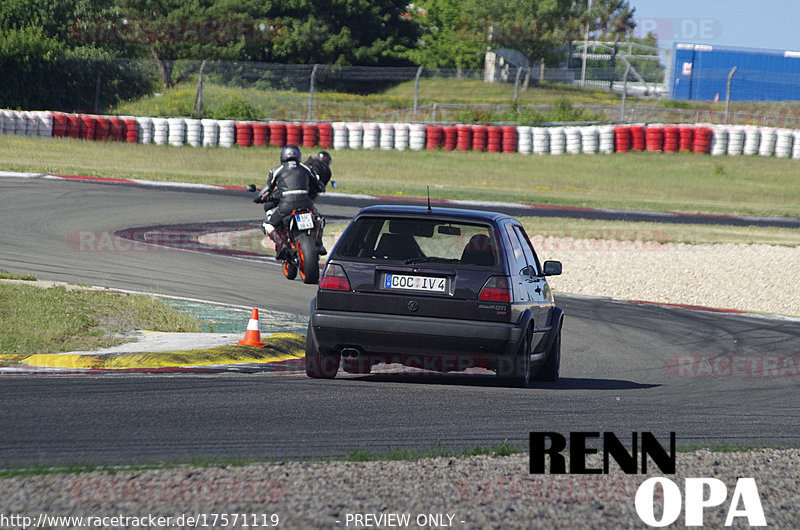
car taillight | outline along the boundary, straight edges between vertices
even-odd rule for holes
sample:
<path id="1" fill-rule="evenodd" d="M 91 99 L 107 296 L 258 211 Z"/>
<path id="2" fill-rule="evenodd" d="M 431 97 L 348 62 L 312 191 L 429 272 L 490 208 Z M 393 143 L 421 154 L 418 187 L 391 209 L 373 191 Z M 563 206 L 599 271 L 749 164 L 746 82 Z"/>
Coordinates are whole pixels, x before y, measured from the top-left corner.
<path id="1" fill-rule="evenodd" d="M 319 289 L 350 291 L 350 283 L 342 266 L 335 264 L 330 264 L 327 268 L 319 284 Z"/>
<path id="2" fill-rule="evenodd" d="M 506 302 L 511 302 L 510 282 L 506 276 L 493 276 L 487 280 L 480 292 L 478 298 L 483 301 Z"/>

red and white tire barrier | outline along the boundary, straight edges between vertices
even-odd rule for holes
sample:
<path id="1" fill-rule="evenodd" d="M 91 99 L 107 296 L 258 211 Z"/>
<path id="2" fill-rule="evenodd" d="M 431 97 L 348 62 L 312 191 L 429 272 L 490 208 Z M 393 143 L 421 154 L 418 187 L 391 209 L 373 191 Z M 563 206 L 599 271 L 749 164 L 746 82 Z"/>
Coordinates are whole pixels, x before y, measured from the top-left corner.
<path id="1" fill-rule="evenodd" d="M 419 150 L 478 151 L 543 155 L 586 154 L 644 151 L 663 153 L 687 152 L 735 156 L 740 155 L 800 159 L 800 131 L 782 128 L 701 124 L 636 124 L 538 127 L 502 125 L 359 122 L 318 122 L 246 121 L 206 119 L 114 116 L 0 109 L 0 134 L 69 137 L 88 140 L 199 147 L 256 147 L 295 144 L 304 148 L 341 149 Z"/>

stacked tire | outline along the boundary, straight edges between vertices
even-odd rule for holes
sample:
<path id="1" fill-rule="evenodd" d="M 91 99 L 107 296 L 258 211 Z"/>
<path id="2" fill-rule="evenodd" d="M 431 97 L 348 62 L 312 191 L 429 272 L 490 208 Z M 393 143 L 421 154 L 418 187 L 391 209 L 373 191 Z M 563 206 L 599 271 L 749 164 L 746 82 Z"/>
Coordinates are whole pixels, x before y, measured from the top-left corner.
<path id="1" fill-rule="evenodd" d="M 614 126 L 615 147 L 615 151 L 624 153 L 629 152 L 632 148 L 632 141 L 631 128 L 628 126 Z"/>
<path id="2" fill-rule="evenodd" d="M 190 118 L 185 120 L 186 126 L 186 140 L 187 144 L 193 147 L 201 147 L 203 144 L 203 133 L 201 120 Z"/>
<path id="3" fill-rule="evenodd" d="M 269 122 L 269 145 L 275 147 L 282 147 L 289 144 L 287 142 L 287 125 L 282 122 Z"/>
<path id="4" fill-rule="evenodd" d="M 793 131 L 786 129 L 777 129 L 777 140 L 775 148 L 775 156 L 778 158 L 790 158 L 792 154 L 794 139 Z"/>
<path id="5" fill-rule="evenodd" d="M 679 126 L 679 148 L 680 152 L 693 152 L 694 136 L 695 128 L 692 126 Z"/>
<path id="6" fill-rule="evenodd" d="M 375 149 L 379 146 L 379 133 L 380 129 L 377 123 L 364 123 L 362 127 L 363 133 L 363 148 L 368 150 Z"/>
<path id="7" fill-rule="evenodd" d="M 759 151 L 760 141 L 760 137 L 761 137 L 759 129 L 755 127 L 747 127 L 745 130 L 745 136 L 743 150 L 743 154 L 749 156 L 757 155 Z"/>
<path id="8" fill-rule="evenodd" d="M 487 150 L 490 152 L 499 153 L 502 149 L 502 130 L 500 126 L 487 126 Z"/>
<path id="9" fill-rule="evenodd" d="M 713 131 L 710 127 L 704 126 L 696 128 L 694 133 L 693 152 L 696 153 L 709 153 Z"/>
<path id="10" fill-rule="evenodd" d="M 184 118 L 168 118 L 168 141 L 171 146 L 180 147 L 185 143 L 185 136 L 186 124 Z"/>
<path id="11" fill-rule="evenodd" d="M 41 111 L 37 113 L 38 123 L 38 136 L 47 137 L 52 136 L 53 126 L 53 114 L 48 111 Z M 0 129 L 2 129 L 2 125 L 0 123 Z"/>
<path id="12" fill-rule="evenodd" d="M 592 126 L 580 128 L 581 138 L 581 149 L 584 154 L 594 154 L 598 153 L 600 145 L 599 138 L 599 133 L 597 128 Z"/>
<path id="13" fill-rule="evenodd" d="M 539 155 L 549 154 L 550 150 L 550 134 L 547 127 L 534 127 L 531 129 L 532 143 L 532 153 Z"/>
<path id="14" fill-rule="evenodd" d="M 110 125 L 109 132 L 109 136 L 112 141 L 124 141 L 126 132 L 124 122 L 121 118 L 117 117 L 113 117 L 108 120 Z"/>
<path id="15" fill-rule="evenodd" d="M 89 115 L 82 115 L 78 118 L 80 119 L 79 138 L 87 140 L 93 140 L 104 141 L 108 135 L 108 121 L 104 118 L 99 118 Z M 100 133 L 97 132 L 97 124 L 101 119 L 103 126 Z"/>
<path id="16" fill-rule="evenodd" d="M 792 159 L 800 159 L 800 131 L 796 130 L 793 133 L 793 140 Z"/>
<path id="17" fill-rule="evenodd" d="M 530 154 L 532 151 L 532 134 L 530 126 L 517 126 L 517 151 L 522 154 Z"/>
<path id="18" fill-rule="evenodd" d="M 761 131 L 761 141 L 760 139 L 758 154 L 763 157 L 770 157 L 774 155 L 777 139 L 777 133 L 775 129 L 769 128 L 763 128 Z"/>
<path id="19" fill-rule="evenodd" d="M 428 125 L 425 127 L 426 139 L 426 149 L 430 150 L 440 148 L 443 142 L 443 135 L 444 135 L 442 127 L 435 125 Z"/>
<path id="20" fill-rule="evenodd" d="M 291 123 L 286 123 L 285 128 L 286 132 L 285 145 L 290 145 L 301 146 L 303 138 L 302 125 L 299 123 L 289 122 Z"/>
<path id="21" fill-rule="evenodd" d="M 217 146 L 220 142 L 220 126 L 216 119 L 202 119 L 201 123 L 203 134 L 203 147 Z"/>
<path id="22" fill-rule="evenodd" d="M 379 123 L 378 125 L 380 137 L 379 143 L 380 149 L 385 151 L 394 149 L 394 127 L 392 123 Z"/>
<path id="23" fill-rule="evenodd" d="M 332 124 L 333 140 L 333 148 L 336 150 L 347 149 L 349 143 L 348 140 L 348 130 L 345 123 L 341 122 L 336 122 Z"/>
<path id="24" fill-rule="evenodd" d="M 554 127 L 549 130 L 549 135 L 550 155 L 561 155 L 565 153 L 567 144 L 565 128 L 563 127 Z"/>
<path id="25" fill-rule="evenodd" d="M 667 153 L 674 153 L 679 151 L 680 147 L 680 129 L 678 126 L 670 125 L 663 128 L 664 134 L 663 151 Z"/>
<path id="26" fill-rule="evenodd" d="M 155 118 L 152 120 L 153 128 L 153 142 L 157 145 L 163 145 L 167 144 L 169 132 L 169 121 L 165 118 Z"/>
<path id="27" fill-rule="evenodd" d="M 579 127 L 566 127 L 564 130 L 566 146 L 566 152 L 570 154 L 580 154 L 582 145 L 581 132 Z"/>
<path id="28" fill-rule="evenodd" d="M 416 151 L 424 149 L 426 145 L 426 128 L 424 124 L 409 124 L 409 148 Z"/>
<path id="29" fill-rule="evenodd" d="M 128 143 L 138 143 L 139 135 L 138 122 L 136 118 L 128 117 L 122 119 L 125 127 L 125 141 Z"/>
<path id="30" fill-rule="evenodd" d="M 728 135 L 728 142 L 727 155 L 734 156 L 742 155 L 744 151 L 745 133 L 745 128 L 738 126 L 733 126 L 729 128 Z"/>
<path id="31" fill-rule="evenodd" d="M 318 128 L 316 123 L 303 123 L 301 127 L 302 129 L 302 146 L 306 148 L 310 148 L 314 147 L 318 145 Z"/>
<path id="32" fill-rule="evenodd" d="M 651 125 L 646 128 L 645 138 L 646 150 L 653 152 L 662 152 L 664 147 L 664 130 L 662 125 Z"/>
<path id="33" fill-rule="evenodd" d="M 710 154 L 713 156 L 719 156 L 727 154 L 728 146 L 728 127 L 718 125 L 713 128 L 710 150 Z"/>
<path id="34" fill-rule="evenodd" d="M 393 123 L 394 141 L 394 146 L 396 150 L 405 150 L 409 148 L 409 125 L 404 123 Z"/>
<path id="35" fill-rule="evenodd" d="M 455 150 L 457 145 L 457 130 L 456 126 L 450 125 L 446 126 L 443 126 L 442 129 L 443 148 L 446 150 L 451 151 Z"/>
<path id="36" fill-rule="evenodd" d="M 254 122 L 251 124 L 252 128 L 252 145 L 256 147 L 262 147 L 268 145 L 269 137 L 269 127 L 267 123 L 263 122 Z"/>
<path id="37" fill-rule="evenodd" d="M 319 123 L 317 126 L 319 137 L 318 142 L 320 147 L 324 149 L 330 149 L 333 144 L 333 128 L 331 123 L 326 122 L 324 123 Z"/>
<path id="38" fill-rule="evenodd" d="M 637 124 L 630 127 L 631 137 L 631 150 L 638 151 L 644 151 L 646 147 L 646 139 L 645 126 Z"/>
<path id="39" fill-rule="evenodd" d="M 472 128 L 472 150 L 477 151 L 486 151 L 488 144 L 488 127 L 484 125 L 474 125 Z"/>
<path id="40" fill-rule="evenodd" d="M 235 128 L 236 140 L 236 144 L 240 147 L 249 147 L 252 145 L 253 135 L 253 131 L 251 123 L 247 122 L 236 122 L 234 126 Z"/>
<path id="41" fill-rule="evenodd" d="M 472 149 L 473 141 L 473 128 L 469 125 L 462 125 L 464 124 L 456 126 L 457 141 L 456 148 L 460 151 L 468 151 Z"/>
<path id="42" fill-rule="evenodd" d="M 235 122 L 232 120 L 222 120 L 218 122 L 219 132 L 219 147 L 231 148 L 235 145 L 236 137 Z"/>
<path id="43" fill-rule="evenodd" d="M 502 153 L 512 153 L 517 151 L 518 137 L 517 126 L 501 126 L 502 136 Z"/>
<path id="44" fill-rule="evenodd" d="M 361 122 L 347 122 L 348 138 L 348 149 L 358 149 L 362 147 L 363 129 Z"/>

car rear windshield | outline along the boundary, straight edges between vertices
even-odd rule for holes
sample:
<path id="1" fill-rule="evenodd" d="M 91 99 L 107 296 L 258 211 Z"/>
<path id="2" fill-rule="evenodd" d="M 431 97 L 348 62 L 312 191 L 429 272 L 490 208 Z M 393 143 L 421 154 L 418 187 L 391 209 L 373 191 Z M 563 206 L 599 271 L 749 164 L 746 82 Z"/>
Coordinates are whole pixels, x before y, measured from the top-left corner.
<path id="1" fill-rule="evenodd" d="M 492 226 L 444 220 L 405 218 L 385 218 L 363 217 L 357 220 L 347 230 L 337 248 L 335 257 L 368 261 L 409 264 L 442 265 L 449 267 L 474 267 L 497 268 L 499 264 L 496 241 Z"/>

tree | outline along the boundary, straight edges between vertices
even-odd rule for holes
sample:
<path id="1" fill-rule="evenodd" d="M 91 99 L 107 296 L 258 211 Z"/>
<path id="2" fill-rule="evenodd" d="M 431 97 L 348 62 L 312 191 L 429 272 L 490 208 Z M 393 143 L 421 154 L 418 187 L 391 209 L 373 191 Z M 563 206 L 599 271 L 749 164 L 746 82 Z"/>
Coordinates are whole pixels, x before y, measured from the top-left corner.
<path id="1" fill-rule="evenodd" d="M 459 69 L 472 68 L 482 68 L 486 46 L 482 35 L 478 36 L 461 31 L 464 24 L 464 2 L 460 0 L 428 0 L 416 5 L 410 14 L 422 28 L 422 35 L 415 48 L 409 51 L 408 57 L 417 64 L 429 68 L 439 68 L 454 67 Z"/>
<path id="2" fill-rule="evenodd" d="M 175 61 L 179 59 L 212 60 L 236 60 L 242 56 L 246 40 L 254 37 L 259 30 L 254 26 L 251 12 L 256 5 L 245 1 L 225 0 L 192 0 L 188 2 L 181 0 L 121 0 L 118 19 L 109 21 L 109 32 L 121 40 L 131 40 L 146 48 L 156 65 L 166 88 L 170 88 L 190 74 L 191 70 L 176 76 L 174 70 Z"/>
<path id="3" fill-rule="evenodd" d="M 465 3 L 465 10 L 473 22 L 468 29 L 474 35 L 482 34 L 491 48 L 509 48 L 519 51 L 527 57 L 530 65 L 540 58 L 549 64 L 555 64 L 560 58 L 560 54 L 557 50 L 581 34 L 581 16 L 586 10 L 571 0 L 509 0 L 503 3 L 492 0 L 471 0 Z"/>
<path id="4" fill-rule="evenodd" d="M 289 0 L 279 4 L 269 5 L 259 14 L 270 20 L 275 20 L 281 25 L 280 30 L 270 42 L 248 47 L 248 56 L 255 60 L 286 63 L 380 66 L 408 65 L 407 52 L 414 46 L 419 34 L 418 24 L 404 15 L 407 1 L 403 0 Z"/>

